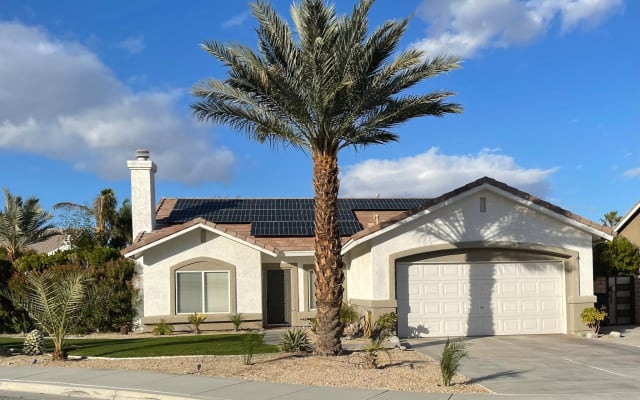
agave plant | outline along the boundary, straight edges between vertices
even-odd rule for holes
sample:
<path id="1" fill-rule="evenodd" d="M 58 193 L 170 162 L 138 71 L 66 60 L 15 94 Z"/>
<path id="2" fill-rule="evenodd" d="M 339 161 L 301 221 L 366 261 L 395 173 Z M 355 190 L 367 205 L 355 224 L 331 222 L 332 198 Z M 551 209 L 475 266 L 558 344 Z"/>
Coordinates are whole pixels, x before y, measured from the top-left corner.
<path id="1" fill-rule="evenodd" d="M 73 328 L 83 309 L 85 302 L 87 278 L 83 270 L 76 269 L 54 273 L 49 270 L 42 272 L 28 272 L 25 276 L 24 291 L 15 291 L 9 292 L 9 297 L 27 311 L 30 317 L 39 324 L 48 335 L 53 339 L 54 345 L 53 359 L 61 360 L 66 358 L 63 349 L 65 337 Z"/>

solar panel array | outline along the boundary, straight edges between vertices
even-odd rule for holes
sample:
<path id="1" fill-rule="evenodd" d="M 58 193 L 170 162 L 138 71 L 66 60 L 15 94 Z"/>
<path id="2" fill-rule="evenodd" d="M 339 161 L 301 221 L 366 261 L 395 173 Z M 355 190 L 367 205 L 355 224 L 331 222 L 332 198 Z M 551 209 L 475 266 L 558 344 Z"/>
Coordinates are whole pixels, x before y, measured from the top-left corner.
<path id="1" fill-rule="evenodd" d="M 212 199 L 178 199 L 172 211 L 166 221 L 171 224 L 183 223 L 199 217 L 215 223 L 231 224 L 236 223 L 250 223 L 252 236 L 314 236 L 314 199 Z M 363 229 L 356 217 L 354 211 L 402 211 L 414 208 L 424 203 L 427 199 L 410 198 L 398 199 L 377 199 L 338 199 L 338 219 L 339 229 L 342 236 L 350 236 Z"/>

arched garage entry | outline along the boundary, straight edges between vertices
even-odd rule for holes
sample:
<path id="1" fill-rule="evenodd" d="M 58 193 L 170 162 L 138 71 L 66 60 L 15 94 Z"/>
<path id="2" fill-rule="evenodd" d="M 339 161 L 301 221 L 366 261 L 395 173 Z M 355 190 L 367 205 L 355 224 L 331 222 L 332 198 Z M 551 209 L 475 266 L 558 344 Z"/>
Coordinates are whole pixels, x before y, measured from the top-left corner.
<path id="1" fill-rule="evenodd" d="M 522 245 L 501 247 L 473 247 L 438 249 L 400 258 L 395 261 L 395 277 L 399 335 L 403 337 L 435 337 L 567 333 L 566 313 L 567 279 L 571 279 L 571 263 L 567 261 L 570 255 L 547 249 L 528 248 Z"/>

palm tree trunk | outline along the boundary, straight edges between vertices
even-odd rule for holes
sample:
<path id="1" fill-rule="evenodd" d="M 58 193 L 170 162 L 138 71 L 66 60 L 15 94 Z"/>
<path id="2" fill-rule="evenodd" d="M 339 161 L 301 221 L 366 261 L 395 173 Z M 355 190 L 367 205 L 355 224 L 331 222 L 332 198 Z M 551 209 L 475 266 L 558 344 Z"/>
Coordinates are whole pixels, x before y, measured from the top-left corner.
<path id="1" fill-rule="evenodd" d="M 315 279 L 316 287 L 315 291 L 317 314 L 317 332 L 316 353 L 325 356 L 342 354 L 341 338 L 344 327 L 340 321 L 339 314 L 343 296 L 343 282 L 344 278 L 340 236 L 338 228 L 338 205 L 337 205 L 339 186 L 337 156 L 333 154 L 313 154 L 313 180 L 315 204 L 314 210 L 315 216 Z"/>

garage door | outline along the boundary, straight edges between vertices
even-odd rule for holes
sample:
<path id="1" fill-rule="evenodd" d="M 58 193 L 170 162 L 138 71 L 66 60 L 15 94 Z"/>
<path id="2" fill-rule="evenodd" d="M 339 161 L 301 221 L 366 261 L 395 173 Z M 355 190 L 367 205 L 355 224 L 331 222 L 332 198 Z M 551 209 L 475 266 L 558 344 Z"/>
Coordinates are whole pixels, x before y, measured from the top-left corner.
<path id="1" fill-rule="evenodd" d="M 435 263 L 398 263 L 396 270 L 399 334 L 403 337 L 431 337 L 565 333 L 564 269 L 561 262 L 520 262 L 516 263 L 473 263 L 457 264 Z"/>

